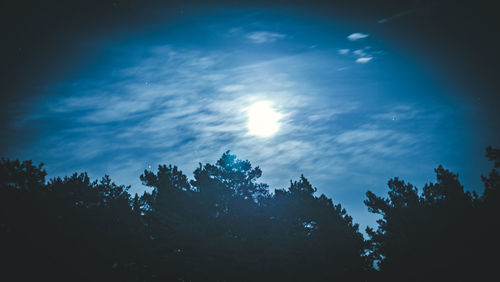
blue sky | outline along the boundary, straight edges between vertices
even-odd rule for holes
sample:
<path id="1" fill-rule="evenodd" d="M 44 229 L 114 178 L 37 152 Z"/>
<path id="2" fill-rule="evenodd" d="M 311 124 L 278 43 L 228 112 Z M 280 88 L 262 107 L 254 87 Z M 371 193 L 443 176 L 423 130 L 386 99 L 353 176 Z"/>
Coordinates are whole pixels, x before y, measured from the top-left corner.
<path id="1" fill-rule="evenodd" d="M 28 100 L 29 110 L 15 125 L 19 130 L 35 130 L 36 138 L 28 142 L 22 142 L 10 153 L 12 157 L 44 162 L 50 176 L 66 175 L 76 171 L 88 171 L 93 178 L 108 174 L 119 184 L 131 184 L 133 192 L 143 190 L 138 177 L 144 169 L 154 169 L 159 164 L 176 164 L 189 176 L 199 163 L 213 163 L 227 150 L 261 168 L 263 173 L 262 181 L 274 188 L 286 188 L 290 181 L 304 174 L 318 190 L 344 206 L 363 229 L 374 220 L 362 203 L 366 190 L 384 193 L 388 178 L 398 176 L 419 186 L 434 179 L 433 169 L 440 163 L 458 173 L 466 186 L 479 188 L 480 169 L 474 162 L 476 152 L 472 151 L 478 134 L 470 119 L 478 110 L 452 97 L 454 90 L 440 83 L 405 50 L 400 50 L 367 31 L 359 30 L 344 23 L 270 10 L 214 10 L 199 13 L 193 12 L 161 26 L 116 37 L 86 39 L 80 44 L 89 52 L 88 60 L 63 77 L 55 78 L 43 86 L 40 94 Z M 281 116 L 279 132 L 271 137 L 262 138 L 248 134 L 246 110 L 253 102 L 269 101 Z"/>

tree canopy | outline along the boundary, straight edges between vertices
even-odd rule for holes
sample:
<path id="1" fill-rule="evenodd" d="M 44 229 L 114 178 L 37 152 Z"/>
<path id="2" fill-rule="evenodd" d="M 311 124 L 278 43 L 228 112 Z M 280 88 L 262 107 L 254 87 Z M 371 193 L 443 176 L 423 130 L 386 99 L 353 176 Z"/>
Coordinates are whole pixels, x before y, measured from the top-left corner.
<path id="1" fill-rule="evenodd" d="M 464 189 L 460 183 L 457 175 L 440 166 L 435 170 L 437 182 L 426 184 L 421 191 L 412 185 L 396 178 L 388 181 L 388 198 L 380 197 L 369 191 L 365 203 L 370 211 L 381 216 L 376 230 L 368 227 L 366 231 L 369 237 L 370 255 L 380 268 L 379 279 L 386 281 L 485 281 L 494 274 L 494 268 L 492 256 L 497 254 L 500 249 L 496 238 L 499 227 L 499 203 L 500 179 L 497 169 L 500 165 L 500 151 L 488 147 L 486 156 L 493 162 L 495 167 L 488 177 L 482 177 L 485 187 L 484 193 L 481 197 Z"/>
<path id="2" fill-rule="evenodd" d="M 486 156 L 495 164 L 489 175 L 482 177 L 485 188 L 480 196 L 463 188 L 457 175 L 440 166 L 436 170 L 436 182 L 427 184 L 421 189 L 398 178 L 389 179 L 386 198 L 368 191 L 365 203 L 369 211 L 380 216 L 377 228 L 366 228 L 367 240 L 359 231 L 358 226 L 342 207 L 323 194 L 317 196 L 317 189 L 302 175 L 285 189 L 271 190 L 268 185 L 259 182 L 262 172 L 259 167 L 253 167 L 249 161 L 239 159 L 228 151 L 215 164 L 199 164 L 190 180 L 176 165 L 159 165 L 157 171 L 145 170 L 139 180 L 152 190 L 141 195 L 129 195 L 129 186 L 117 185 L 108 176 L 92 181 L 85 172 L 47 180 L 43 164 L 35 165 L 30 161 L 0 159 L 0 239 L 3 261 L 1 277 L 14 277 L 13 281 L 51 280 L 106 281 L 441 281 L 455 280 L 483 281 L 495 271 L 496 260 L 489 259 L 500 251 L 497 238 L 500 212 L 500 150 L 488 147 Z"/>

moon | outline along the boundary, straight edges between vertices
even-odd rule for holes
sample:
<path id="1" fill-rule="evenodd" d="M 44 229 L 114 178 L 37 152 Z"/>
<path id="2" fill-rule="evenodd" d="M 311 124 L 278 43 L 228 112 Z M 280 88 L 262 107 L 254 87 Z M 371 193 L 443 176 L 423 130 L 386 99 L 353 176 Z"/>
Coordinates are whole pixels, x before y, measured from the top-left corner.
<path id="1" fill-rule="evenodd" d="M 279 131 L 280 127 L 280 121 L 281 116 L 273 107 L 271 102 L 267 101 L 261 101 L 253 103 L 247 110 L 248 122 L 247 126 L 248 128 L 248 133 L 251 135 L 264 138 L 265 137 L 270 137 L 274 135 Z"/>

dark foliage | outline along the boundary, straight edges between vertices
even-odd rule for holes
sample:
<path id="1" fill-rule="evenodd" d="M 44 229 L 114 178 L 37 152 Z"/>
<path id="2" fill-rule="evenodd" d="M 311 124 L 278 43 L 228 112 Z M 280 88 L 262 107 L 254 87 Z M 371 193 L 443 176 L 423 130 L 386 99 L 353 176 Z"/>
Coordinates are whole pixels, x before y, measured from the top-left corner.
<path id="1" fill-rule="evenodd" d="M 100 182 L 92 182 L 86 174 L 75 174 L 70 177 L 52 179 L 45 184 L 45 171 L 29 162 L 2 160 L 0 168 L 1 217 L 2 255 L 8 262 L 4 276 L 8 275 L 22 281 L 40 280 L 127 281 L 277 281 L 323 281 L 337 279 L 344 281 L 362 281 L 367 274 L 368 262 L 364 256 L 365 243 L 355 224 L 342 208 L 323 195 L 315 196 L 315 190 L 303 175 L 299 181 L 292 182 L 289 188 L 270 193 L 268 185 L 256 181 L 262 173 L 259 168 L 252 168 L 250 162 L 239 160 L 227 151 L 216 164 L 200 165 L 194 172 L 194 179 L 190 181 L 176 166 L 159 166 L 157 172 L 147 171 L 140 177 L 144 185 L 151 187 L 152 192 L 131 197 L 127 187 L 115 185 L 106 175 Z"/>
<path id="2" fill-rule="evenodd" d="M 149 231 L 156 242 L 155 251 L 159 256 L 153 261 L 158 271 L 155 275 L 162 279 L 173 277 L 188 281 L 233 281 L 282 280 L 295 281 L 314 280 L 319 281 L 340 278 L 344 281 L 359 281 L 366 273 L 368 264 L 362 255 L 365 247 L 362 236 L 358 231 L 358 227 L 340 206 L 335 206 L 326 196 L 314 197 L 315 190 L 303 176 L 298 182 L 293 182 L 288 190 L 277 190 L 274 194 L 270 193 L 267 185 L 257 182 L 262 170 L 252 167 L 250 162 L 239 160 L 227 151 L 216 164 L 200 165 L 194 172 L 194 180 L 189 181 L 175 166 L 160 166 L 157 173 L 145 171 L 141 178 L 144 184 L 154 188 L 151 194 L 142 196 L 144 219 L 150 227 Z"/>
<path id="3" fill-rule="evenodd" d="M 388 182 L 388 198 L 379 197 L 369 191 L 365 203 L 371 212 L 381 215 L 377 231 L 367 227 L 371 258 L 378 263 L 380 270 L 378 279 L 382 281 L 490 281 L 497 276 L 495 266 L 499 260 L 497 258 L 500 248 L 498 241 L 499 221 L 499 203 L 500 179 L 497 169 L 500 165 L 500 151 L 488 147 L 487 156 L 496 165 L 488 177 L 482 177 L 486 189 L 481 197 L 465 190 L 458 180 L 458 176 L 440 166 L 436 170 L 437 183 L 426 184 L 420 194 L 417 188 L 396 178 Z"/>
<path id="4" fill-rule="evenodd" d="M 458 176 L 441 167 L 436 168 L 437 182 L 425 185 L 421 191 L 410 184 L 396 178 L 389 180 L 387 199 L 368 192 L 365 202 L 370 212 L 381 215 L 377 230 L 367 228 L 369 240 L 365 240 L 345 210 L 324 195 L 316 196 L 316 190 L 303 175 L 288 187 L 271 192 L 266 184 L 258 182 L 261 170 L 227 152 L 214 164 L 199 165 L 191 181 L 175 166 L 160 165 L 156 172 L 146 170 L 140 177 L 143 184 L 151 188 L 151 192 L 132 196 L 128 192 L 129 187 L 115 185 L 107 175 L 99 181 L 91 181 L 85 173 L 46 181 L 42 165 L 36 166 L 30 161 L 21 162 L 2 159 L 0 165 L 0 241 L 2 261 L 2 281 L 278 281 L 486 281 L 494 273 L 499 251 L 498 237 L 500 208 L 500 150 L 487 148 L 487 156 L 496 166 L 487 177 L 483 177 L 486 191 L 480 196 L 466 191 L 458 180 Z"/>
<path id="5" fill-rule="evenodd" d="M 46 184 L 44 179 L 46 174 L 41 165 L 36 167 L 29 161 L 21 162 L 2 159 L 0 166 L 0 226 L 2 266 L 2 277 L 7 281 L 59 280 L 104 281 L 126 279 L 139 280 L 141 270 L 138 263 L 143 257 L 138 239 L 147 242 L 140 219 L 133 214 L 129 204 L 128 187 L 114 185 L 106 175 L 100 182 L 91 182 L 86 174 L 75 174 L 70 177 L 52 179 Z"/>

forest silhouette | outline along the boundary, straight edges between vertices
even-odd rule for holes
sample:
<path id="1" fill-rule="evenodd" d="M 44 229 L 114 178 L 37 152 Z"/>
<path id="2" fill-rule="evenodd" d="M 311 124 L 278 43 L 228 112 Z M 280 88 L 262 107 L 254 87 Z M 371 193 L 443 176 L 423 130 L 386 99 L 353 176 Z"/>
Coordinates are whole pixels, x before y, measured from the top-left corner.
<path id="1" fill-rule="evenodd" d="M 140 177 L 141 182 L 152 189 L 142 195 L 128 193 L 130 186 L 117 185 L 107 176 L 93 182 L 85 173 L 47 180 L 43 164 L 36 165 L 31 161 L 1 159 L 0 166 L 0 248 L 2 258 L 0 280 L 6 281 L 495 281 L 500 245 L 498 234 L 500 227 L 500 150 L 487 147 L 486 156 L 494 166 L 488 176 L 482 176 L 485 191 L 480 195 L 466 190 L 460 183 L 457 175 L 439 166 L 436 170 L 436 182 L 427 184 L 420 190 L 405 181 L 395 178 L 388 181 L 387 196 L 367 192 L 364 202 L 369 211 L 380 216 L 376 228 L 366 228 L 367 238 L 363 237 L 358 226 L 342 207 L 323 194 L 317 196 L 316 189 L 304 176 L 290 183 L 289 188 L 271 191 L 267 185 L 258 181 L 262 172 L 248 161 L 240 160 L 228 151 L 214 164 L 199 164 L 191 180 L 175 166 L 160 165 L 156 171 L 145 170 Z"/>

